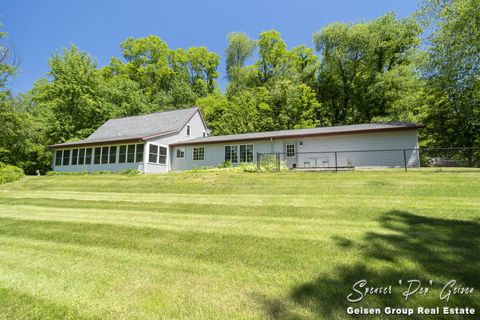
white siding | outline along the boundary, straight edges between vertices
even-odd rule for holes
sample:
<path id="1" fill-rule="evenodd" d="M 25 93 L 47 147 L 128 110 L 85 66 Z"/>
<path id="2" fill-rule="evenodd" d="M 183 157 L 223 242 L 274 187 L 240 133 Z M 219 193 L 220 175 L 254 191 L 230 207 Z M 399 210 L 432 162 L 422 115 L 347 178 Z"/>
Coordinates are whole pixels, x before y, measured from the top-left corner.
<path id="1" fill-rule="evenodd" d="M 240 143 L 224 143 L 200 145 L 185 146 L 172 148 L 173 160 L 173 165 L 172 170 L 176 171 L 192 169 L 202 167 L 209 167 L 219 165 L 225 161 L 225 146 L 227 145 L 254 144 L 254 162 L 256 162 L 256 152 L 265 153 L 270 153 L 272 149 L 272 142 L 268 141 L 248 141 Z M 193 160 L 193 147 L 205 147 L 205 158 L 203 161 Z M 185 148 L 185 157 L 180 159 L 176 157 L 176 150 L 179 148 Z"/>
<path id="2" fill-rule="evenodd" d="M 209 167 L 218 165 L 225 161 L 225 145 L 254 144 L 254 162 L 256 162 L 256 153 L 281 153 L 282 160 L 285 160 L 285 145 L 290 142 L 296 145 L 296 156 L 287 160 L 287 166 L 292 167 L 294 162 L 297 167 L 303 167 L 307 161 L 311 167 L 317 162 L 317 166 L 335 166 L 335 151 L 402 149 L 399 151 L 365 152 L 341 152 L 337 154 L 337 166 L 346 166 L 348 160 L 356 167 L 404 167 L 403 149 L 414 149 L 418 148 L 417 134 L 415 130 L 405 131 L 328 136 L 311 137 L 306 138 L 253 141 L 184 146 L 172 148 L 172 171 L 186 170 L 201 167 Z M 407 165 L 414 167 L 419 166 L 419 158 L 418 151 L 406 150 Z M 193 161 L 193 147 L 205 147 L 205 159 L 201 161 Z M 185 148 L 185 156 L 182 160 L 175 157 L 177 148 Z M 332 153 L 321 154 L 315 152 L 331 152 Z"/>
<path id="3" fill-rule="evenodd" d="M 143 171 L 143 163 L 117 163 L 115 164 L 101 164 L 81 165 L 59 166 L 55 166 L 53 171 L 64 172 L 85 172 L 106 171 L 119 171 L 131 169 L 135 169 L 141 172 Z"/>
<path id="4" fill-rule="evenodd" d="M 166 165 L 160 164 L 147 163 L 146 169 L 146 173 L 162 173 L 167 172 L 172 170 L 172 156 L 176 155 L 171 153 L 171 149 L 173 149 L 168 146 L 172 143 L 181 141 L 193 138 L 202 137 L 204 133 L 207 129 L 204 124 L 201 117 L 199 112 L 196 112 L 194 115 L 178 133 L 176 133 L 147 140 L 146 143 L 146 152 L 148 155 L 149 145 L 152 144 L 167 147 L 167 160 Z M 190 126 L 190 136 L 187 135 L 187 126 Z M 144 159 L 148 160 L 148 156 Z"/>

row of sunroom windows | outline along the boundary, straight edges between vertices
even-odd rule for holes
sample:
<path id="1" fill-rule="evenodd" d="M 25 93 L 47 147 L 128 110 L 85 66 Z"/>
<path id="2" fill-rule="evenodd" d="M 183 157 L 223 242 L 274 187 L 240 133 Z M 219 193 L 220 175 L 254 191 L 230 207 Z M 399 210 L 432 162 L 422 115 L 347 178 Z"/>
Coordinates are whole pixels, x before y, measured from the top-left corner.
<path id="1" fill-rule="evenodd" d="M 117 151 L 118 153 L 118 163 L 128 163 L 143 162 L 143 156 L 144 144 L 129 144 L 131 145 L 111 146 L 88 148 L 70 149 L 60 150 L 56 150 L 55 157 L 55 166 L 78 165 L 103 164 L 112 164 L 117 163 Z"/>

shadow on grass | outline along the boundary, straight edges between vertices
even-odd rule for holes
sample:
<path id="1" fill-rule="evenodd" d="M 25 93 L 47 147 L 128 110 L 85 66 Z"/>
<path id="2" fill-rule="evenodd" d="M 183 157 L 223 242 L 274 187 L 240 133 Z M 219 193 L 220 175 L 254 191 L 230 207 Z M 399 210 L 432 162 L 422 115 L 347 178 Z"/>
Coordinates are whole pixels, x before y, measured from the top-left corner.
<path id="1" fill-rule="evenodd" d="M 378 218 L 382 228 L 381 232 L 368 232 L 360 242 L 354 243 L 350 240 L 339 237 L 333 238 L 340 250 L 356 250 L 363 259 L 363 261 L 345 265 L 328 274 L 321 274 L 316 278 L 292 289 L 287 299 L 270 300 L 262 299 L 268 314 L 275 319 L 306 319 L 305 314 L 328 319 L 350 318 L 346 311 L 347 307 L 410 307 L 415 309 L 420 306 L 427 307 L 471 307 L 476 309 L 477 317 L 480 310 L 480 301 L 478 291 L 480 287 L 480 278 L 478 272 L 480 266 L 480 224 L 475 221 L 450 220 L 420 216 L 406 212 L 390 211 Z M 348 302 L 346 298 L 352 291 L 352 284 L 363 279 L 367 280 L 367 286 L 394 286 L 392 295 L 366 296 L 361 302 L 355 303 Z M 444 285 L 453 278 L 463 286 L 476 288 L 473 295 L 452 295 L 448 302 L 439 298 L 440 292 Z M 430 279 L 434 281 L 429 293 L 423 296 L 412 296 L 406 301 L 402 294 L 407 288 L 405 280 L 417 279 L 427 286 Z M 460 319 L 466 316 L 439 315 L 432 317 L 438 319 Z M 398 317 L 382 315 L 376 318 L 396 319 Z M 426 316 L 414 315 L 408 319 L 420 319 Z M 401 286 L 399 282 L 400 278 L 404 281 Z M 373 318 L 369 315 L 364 317 Z"/>
<path id="2" fill-rule="evenodd" d="M 69 319 L 88 320 L 99 319 L 101 318 L 81 314 L 80 311 L 65 305 L 60 305 L 48 300 L 43 299 L 13 289 L 5 288 L 0 288 L 0 318 L 5 319 Z"/>

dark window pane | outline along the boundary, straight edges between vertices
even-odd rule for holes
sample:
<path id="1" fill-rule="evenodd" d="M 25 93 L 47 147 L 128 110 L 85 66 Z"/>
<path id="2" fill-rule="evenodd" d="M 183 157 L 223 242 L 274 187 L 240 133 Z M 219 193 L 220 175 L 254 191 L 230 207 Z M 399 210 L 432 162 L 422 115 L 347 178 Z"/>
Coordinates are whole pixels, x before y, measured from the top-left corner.
<path id="1" fill-rule="evenodd" d="M 128 163 L 132 163 L 135 162 L 135 145 L 128 145 L 127 152 L 127 161 Z"/>
<path id="2" fill-rule="evenodd" d="M 191 126 L 189 125 L 187 125 L 187 136 L 190 136 L 191 132 Z"/>
<path id="3" fill-rule="evenodd" d="M 70 157 L 70 150 L 64 150 L 63 155 L 63 160 L 62 164 L 65 165 L 69 165 Z"/>
<path id="4" fill-rule="evenodd" d="M 104 164 L 108 163 L 108 161 L 109 147 L 104 147 L 103 146 L 102 151 L 101 163 Z"/>
<path id="5" fill-rule="evenodd" d="M 247 151 L 246 158 L 246 162 L 253 162 L 253 144 L 249 144 L 248 146 L 247 144 L 246 153 Z"/>
<path id="6" fill-rule="evenodd" d="M 231 161 L 231 146 L 225 146 L 225 159 L 226 163 L 227 161 Z"/>
<path id="7" fill-rule="evenodd" d="M 78 164 L 81 165 L 85 164 L 84 163 L 85 155 L 85 149 L 80 149 L 79 152 Z"/>
<path id="8" fill-rule="evenodd" d="M 231 146 L 231 162 L 233 163 L 237 163 L 238 161 L 238 146 Z"/>
<path id="9" fill-rule="evenodd" d="M 246 145 L 240 145 L 240 162 L 246 162 Z"/>
<path id="10" fill-rule="evenodd" d="M 88 148 L 86 149 L 85 160 L 85 164 L 90 165 L 92 162 L 92 148 Z"/>
<path id="11" fill-rule="evenodd" d="M 158 146 L 157 145 L 153 145 L 151 144 L 149 148 L 149 162 L 153 163 L 157 163 Z"/>
<path id="12" fill-rule="evenodd" d="M 119 152 L 119 163 L 125 163 L 126 161 L 126 153 L 127 147 L 126 145 L 122 145 L 121 147 L 120 145 Z"/>
<path id="13" fill-rule="evenodd" d="M 137 144 L 136 151 L 136 162 L 143 162 L 143 153 L 144 145 L 142 144 Z"/>
<path id="14" fill-rule="evenodd" d="M 185 149 L 183 148 L 178 148 L 176 151 L 176 157 L 179 158 L 184 158 L 185 154 Z"/>
<path id="15" fill-rule="evenodd" d="M 55 164 L 56 166 L 60 166 L 62 163 L 62 150 L 56 150 L 55 159 Z"/>
<path id="16" fill-rule="evenodd" d="M 72 152 L 72 163 L 70 164 L 74 165 L 77 165 L 78 157 L 78 149 L 73 149 Z"/>
<path id="17" fill-rule="evenodd" d="M 100 164 L 101 154 L 101 148 L 98 147 L 93 150 L 95 150 L 94 153 L 94 164 Z"/>
<path id="18" fill-rule="evenodd" d="M 116 159 L 117 147 L 115 146 L 111 146 L 110 148 L 109 159 L 109 163 L 112 164 L 116 163 Z"/>
<path id="19" fill-rule="evenodd" d="M 159 163 L 162 164 L 166 164 L 167 150 L 167 148 L 163 147 L 160 146 L 159 151 Z"/>

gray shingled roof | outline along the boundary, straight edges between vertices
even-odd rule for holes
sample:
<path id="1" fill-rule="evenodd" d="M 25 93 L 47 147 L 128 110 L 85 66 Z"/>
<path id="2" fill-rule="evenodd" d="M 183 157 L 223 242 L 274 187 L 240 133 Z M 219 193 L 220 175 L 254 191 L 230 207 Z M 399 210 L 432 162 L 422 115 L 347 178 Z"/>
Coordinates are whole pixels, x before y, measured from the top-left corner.
<path id="1" fill-rule="evenodd" d="M 87 138 L 83 140 L 52 145 L 52 147 L 67 146 L 85 144 L 90 144 L 114 141 L 139 140 L 154 136 L 159 136 L 164 135 L 181 130 L 186 123 L 199 109 L 195 108 L 184 109 L 168 111 L 136 116 L 114 119 L 109 120 Z"/>
<path id="2" fill-rule="evenodd" d="M 179 145 L 202 144 L 228 142 L 233 141 L 258 140 L 274 138 L 283 138 L 307 136 L 329 135 L 355 133 L 371 132 L 378 131 L 412 130 L 423 128 L 425 125 L 403 122 L 391 122 L 387 123 L 377 123 L 361 124 L 338 126 L 301 129 L 297 129 L 276 131 L 266 132 L 250 133 L 230 135 L 203 137 L 189 139 L 172 144 L 175 145 Z"/>

